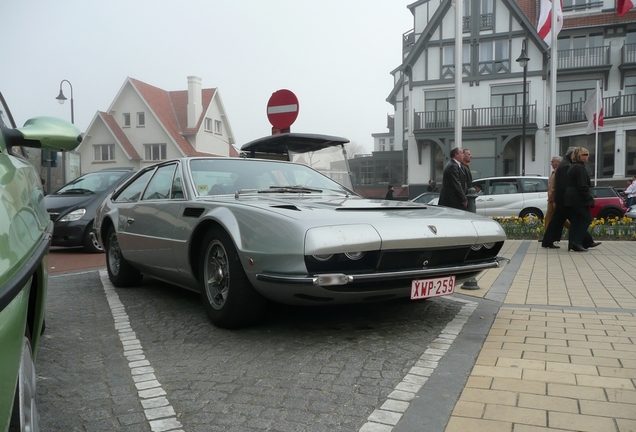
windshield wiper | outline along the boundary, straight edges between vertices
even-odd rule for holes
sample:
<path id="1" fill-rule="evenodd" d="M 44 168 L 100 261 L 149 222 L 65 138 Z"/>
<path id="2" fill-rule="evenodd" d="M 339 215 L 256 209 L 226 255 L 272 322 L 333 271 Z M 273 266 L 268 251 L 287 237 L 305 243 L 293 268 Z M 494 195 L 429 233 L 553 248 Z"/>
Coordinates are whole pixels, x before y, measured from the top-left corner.
<path id="1" fill-rule="evenodd" d="M 270 188 L 265 190 L 259 190 L 258 193 L 311 193 L 313 192 L 318 193 L 322 193 L 321 189 L 310 188 L 308 187 L 298 185 L 296 186 L 270 186 Z"/>
<path id="2" fill-rule="evenodd" d="M 57 194 L 61 195 L 66 194 L 94 194 L 94 192 L 88 189 L 78 188 L 74 188 L 72 189 L 67 189 L 63 191 L 58 192 Z"/>

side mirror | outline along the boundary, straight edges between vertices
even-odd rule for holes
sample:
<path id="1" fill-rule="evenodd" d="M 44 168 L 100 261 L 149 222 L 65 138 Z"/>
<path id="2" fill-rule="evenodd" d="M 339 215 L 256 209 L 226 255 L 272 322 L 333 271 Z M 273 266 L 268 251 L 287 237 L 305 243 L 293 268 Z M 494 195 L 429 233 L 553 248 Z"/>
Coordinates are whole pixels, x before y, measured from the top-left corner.
<path id="1" fill-rule="evenodd" d="M 23 127 L 15 129 L 2 129 L 2 134 L 8 147 L 18 146 L 45 149 L 55 151 L 67 151 L 75 149 L 82 142 L 82 137 L 78 128 L 74 125 L 64 120 L 51 117 L 38 117 L 28 120 Z"/>

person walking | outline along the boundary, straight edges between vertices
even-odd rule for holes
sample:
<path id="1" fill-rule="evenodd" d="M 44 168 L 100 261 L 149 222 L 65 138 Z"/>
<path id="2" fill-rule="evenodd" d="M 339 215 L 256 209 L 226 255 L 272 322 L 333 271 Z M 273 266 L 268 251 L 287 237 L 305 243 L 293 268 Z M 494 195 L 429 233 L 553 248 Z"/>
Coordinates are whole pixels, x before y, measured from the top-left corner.
<path id="1" fill-rule="evenodd" d="M 555 180 L 555 174 L 556 170 L 563 158 L 560 156 L 553 156 L 551 159 L 551 164 L 552 170 L 549 178 L 548 187 L 548 202 L 546 214 L 544 218 L 544 232 L 545 232 L 554 213 L 556 205 L 554 196 Z M 566 221 L 566 228 L 569 228 L 569 222 Z"/>
<path id="2" fill-rule="evenodd" d="M 463 149 L 462 167 L 464 171 L 465 177 L 465 186 L 464 190 L 465 194 L 472 186 L 472 175 L 470 167 L 470 162 L 472 158 L 472 154 L 470 150 L 466 149 Z"/>
<path id="3" fill-rule="evenodd" d="M 394 189 L 393 185 L 390 185 L 389 183 L 387 192 L 385 196 L 385 200 L 392 200 L 394 199 L 393 192 L 394 194 Z"/>
<path id="4" fill-rule="evenodd" d="M 572 250 L 576 252 L 587 252 L 587 250 L 583 245 L 584 237 L 593 219 L 591 214 L 590 207 L 594 205 L 594 198 L 590 190 L 591 184 L 590 176 L 586 170 L 584 164 L 588 161 L 589 155 L 589 151 L 583 147 L 576 147 L 571 156 L 572 164 L 567 173 L 567 185 L 564 205 L 571 224 L 569 235 L 568 251 Z"/>
<path id="5" fill-rule="evenodd" d="M 443 173 L 443 177 L 439 200 L 438 204 L 444 206 L 450 207 L 462 210 L 466 210 L 468 204 L 466 195 L 465 186 L 466 182 L 464 169 L 462 168 L 463 152 L 461 148 L 455 146 L 450 153 L 450 159 L 444 168 Z"/>
<path id="6" fill-rule="evenodd" d="M 570 223 L 564 206 L 565 194 L 567 187 L 567 174 L 572 164 L 571 156 L 575 148 L 570 146 L 555 171 L 554 186 L 554 190 L 553 194 L 555 202 L 555 207 L 554 212 L 549 222 L 546 226 L 542 243 L 542 247 L 556 249 L 560 247 L 553 243 L 560 241 L 562 236 L 563 228 L 570 229 Z M 583 247 L 587 248 L 599 246 L 602 242 L 595 242 L 589 232 L 584 234 Z"/>
<path id="7" fill-rule="evenodd" d="M 627 208 L 629 208 L 634 205 L 636 204 L 636 176 L 633 177 L 633 178 L 627 181 L 629 186 L 625 189 L 624 193 L 626 198 L 626 204 Z"/>

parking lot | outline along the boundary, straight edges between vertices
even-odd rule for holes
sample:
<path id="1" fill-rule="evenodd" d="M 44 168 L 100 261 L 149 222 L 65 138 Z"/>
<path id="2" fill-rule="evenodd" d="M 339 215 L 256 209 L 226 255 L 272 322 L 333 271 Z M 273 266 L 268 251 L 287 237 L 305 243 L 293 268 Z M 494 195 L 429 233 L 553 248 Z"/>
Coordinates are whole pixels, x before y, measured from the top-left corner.
<path id="1" fill-rule="evenodd" d="M 104 255 L 85 255 L 78 251 L 52 251 L 50 264 L 54 272 L 50 277 L 46 333 L 38 358 L 38 388 L 42 429 L 47 430 L 83 431 L 148 430 L 225 431 L 229 430 L 316 431 L 349 431 L 361 429 L 372 413 L 383 404 L 445 326 L 453 319 L 464 304 L 445 298 L 416 302 L 402 302 L 313 309 L 273 305 L 262 325 L 239 331 L 222 330 L 211 325 L 196 294 L 147 278 L 140 287 L 114 290 L 123 307 L 132 331 L 139 343 L 145 375 L 153 374 L 153 389 L 163 401 L 158 420 L 148 419 L 144 398 L 140 397 L 139 376 L 132 370 L 111 309 L 107 277 L 93 268 Z M 81 262 L 89 269 L 71 268 Z"/>

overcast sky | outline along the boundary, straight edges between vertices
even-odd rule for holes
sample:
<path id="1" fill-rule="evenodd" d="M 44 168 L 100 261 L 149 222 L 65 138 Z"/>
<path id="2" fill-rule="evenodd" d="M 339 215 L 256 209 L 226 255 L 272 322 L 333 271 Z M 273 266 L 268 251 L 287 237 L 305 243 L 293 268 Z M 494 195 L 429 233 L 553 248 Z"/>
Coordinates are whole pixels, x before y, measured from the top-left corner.
<path id="1" fill-rule="evenodd" d="M 1 0 L 0 5 L 0 31 L 4 44 L 0 73 L 0 87 L 19 125 L 34 116 L 47 115 L 70 119 L 70 104 L 60 105 L 55 99 L 63 79 L 72 82 L 76 125 L 84 132 L 98 110 L 106 111 L 128 76 L 169 91 L 187 90 L 187 75 L 200 76 L 203 88 L 218 88 L 238 146 L 272 132 L 266 114 L 267 101 L 275 90 L 290 89 L 299 98 L 299 117 L 291 128 L 292 132 L 320 133 L 343 136 L 371 150 L 373 142 L 371 134 L 386 132 L 386 114 L 393 114 L 392 106 L 385 101 L 393 86 L 391 71 L 401 63 L 401 35 L 413 27 L 412 16 L 406 6 L 414 0 L 241 0 L 117 0 L 97 1 L 75 0 Z M 70 99 L 70 87 L 65 83 L 63 87 L 66 97 Z"/>

